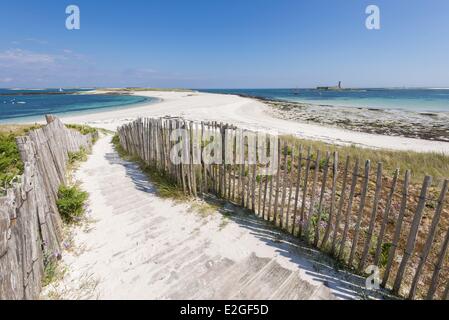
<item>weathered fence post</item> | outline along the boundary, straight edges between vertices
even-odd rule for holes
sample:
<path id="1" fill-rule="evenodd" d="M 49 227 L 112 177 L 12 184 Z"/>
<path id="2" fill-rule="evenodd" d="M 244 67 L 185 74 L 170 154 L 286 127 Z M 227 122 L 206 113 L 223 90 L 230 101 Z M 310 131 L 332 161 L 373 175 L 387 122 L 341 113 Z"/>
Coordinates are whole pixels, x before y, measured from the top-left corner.
<path id="1" fill-rule="evenodd" d="M 416 238 L 421 220 L 426 201 L 427 192 L 432 180 L 431 176 L 426 176 L 424 180 L 420 195 L 418 204 L 412 223 L 404 254 L 399 268 L 393 288 L 393 293 L 398 294 L 402 283 L 403 277 L 407 263 L 415 248 Z"/>

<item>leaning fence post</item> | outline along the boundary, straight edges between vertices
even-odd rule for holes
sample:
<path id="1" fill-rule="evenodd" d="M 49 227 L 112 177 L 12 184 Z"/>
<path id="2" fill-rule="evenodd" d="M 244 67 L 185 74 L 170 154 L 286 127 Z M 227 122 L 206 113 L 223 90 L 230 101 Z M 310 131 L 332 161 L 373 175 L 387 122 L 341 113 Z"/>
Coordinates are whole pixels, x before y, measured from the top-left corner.
<path id="1" fill-rule="evenodd" d="M 449 230 L 447 230 L 445 238 L 443 243 L 441 246 L 438 256 L 437 262 L 435 265 L 434 271 L 432 277 L 430 286 L 427 295 L 426 299 L 428 300 L 432 300 L 437 290 L 437 286 L 439 279 L 440 273 L 444 263 L 449 246 Z"/>
<path id="2" fill-rule="evenodd" d="M 344 258 L 343 257 L 344 251 L 346 243 L 347 236 L 350 224 L 351 218 L 352 208 L 355 191 L 357 182 L 359 167 L 359 161 L 357 158 L 356 161 L 352 175 L 352 181 L 350 193 L 348 206 L 346 212 L 345 226 L 344 227 L 342 239 L 340 246 L 338 257 L 340 259 Z"/>
<path id="3" fill-rule="evenodd" d="M 396 169 L 395 171 L 388 198 L 385 208 L 383 216 L 377 244 L 376 249 L 374 260 L 374 265 L 378 266 L 380 258 L 382 249 L 383 240 L 389 215 L 391 208 L 392 201 L 396 188 L 399 173 L 399 169 Z"/>
<path id="4" fill-rule="evenodd" d="M 322 205 L 326 189 L 326 185 L 329 168 L 330 157 L 330 153 L 331 152 L 327 151 L 325 161 L 325 165 L 323 174 L 321 190 L 318 208 L 317 216 L 317 220 L 315 228 L 315 233 L 314 244 L 317 248 L 319 240 L 320 236 L 320 225 L 322 212 Z"/>
<path id="5" fill-rule="evenodd" d="M 329 216 L 324 236 L 321 244 L 321 248 L 325 248 L 327 244 L 332 226 L 333 218 L 335 207 L 336 187 L 337 183 L 338 167 L 338 152 L 334 152 L 333 156 L 332 181 L 332 187 L 330 203 Z"/>
<path id="6" fill-rule="evenodd" d="M 373 203 L 373 206 L 370 218 L 370 222 L 366 239 L 365 244 L 361 258 L 358 268 L 359 271 L 362 271 L 365 267 L 366 262 L 371 244 L 372 239 L 375 226 L 376 219 L 378 208 L 379 202 L 379 198 L 381 193 L 382 187 L 382 164 L 380 161 L 377 168 L 376 187 Z"/>
<path id="7" fill-rule="evenodd" d="M 395 225 L 396 225 L 395 233 L 394 234 L 392 244 L 389 251 L 386 268 L 384 273 L 383 280 L 381 285 L 384 287 L 386 286 L 388 281 L 390 272 L 394 259 L 397 247 L 399 241 L 404 217 L 408 201 L 409 193 L 410 171 L 411 170 L 407 170 L 405 175 L 402 192 L 402 197 L 399 214 Z"/>
<path id="8" fill-rule="evenodd" d="M 299 232 L 299 236 L 302 236 L 303 226 L 304 221 L 305 223 L 305 205 L 307 196 L 308 180 L 310 168 L 311 160 L 311 146 L 309 146 L 307 154 L 307 158 L 304 181 L 303 193 L 301 207 L 300 217 Z"/>
<path id="9" fill-rule="evenodd" d="M 320 159 L 320 152 L 318 149 L 316 153 L 315 167 L 313 179 L 309 208 L 306 223 L 305 231 L 307 240 L 310 241 L 310 229 L 309 231 L 311 219 L 313 218 L 314 212 L 315 201 L 316 195 L 315 196 L 316 190 L 316 188 L 318 180 L 318 175 Z"/>
<path id="10" fill-rule="evenodd" d="M 292 235 L 295 235 L 295 230 L 297 214 L 298 209 L 299 191 L 301 187 L 301 180 L 302 160 L 302 145 L 300 145 L 298 151 L 298 165 L 297 163 L 298 169 L 297 178 L 295 196 L 294 212 L 292 224 Z"/>
<path id="11" fill-rule="evenodd" d="M 277 160 L 278 165 L 278 169 L 276 175 L 276 184 L 275 193 L 273 219 L 274 224 L 276 225 L 278 216 L 278 205 L 279 201 L 278 196 L 279 198 L 280 185 L 281 165 L 280 166 L 281 154 L 281 141 L 279 138 L 278 145 L 277 156 L 278 162 Z"/>
<path id="12" fill-rule="evenodd" d="M 400 288 L 407 263 L 415 248 L 416 238 L 422 217 L 423 212 L 426 202 L 427 192 L 432 180 L 431 176 L 426 176 L 424 180 L 420 195 L 418 204 L 412 223 L 403 258 L 402 258 L 401 262 L 396 278 L 393 288 L 393 293 L 398 294 L 400 290 Z"/>
<path id="13" fill-rule="evenodd" d="M 283 184 L 282 189 L 281 203 L 280 218 L 280 224 L 281 230 L 284 226 L 284 211 L 287 188 L 286 188 L 288 176 L 288 147 L 286 142 L 284 142 L 284 146 L 283 150 L 284 156 L 284 166 L 282 184 Z"/>
<path id="14" fill-rule="evenodd" d="M 338 210 L 336 215 L 336 219 L 334 231 L 332 239 L 331 254 L 335 256 L 336 244 L 337 240 L 338 232 L 340 225 L 341 215 L 342 215 L 345 198 L 346 188 L 348 176 L 349 169 L 350 157 L 348 156 L 347 155 L 345 167 L 343 175 L 343 181 L 341 194 L 340 196 Z"/>
<path id="15" fill-rule="evenodd" d="M 417 286 L 419 281 L 422 270 L 430 252 L 436 233 L 438 225 L 439 224 L 442 211 L 446 194 L 448 190 L 448 184 L 449 180 L 445 180 L 443 185 L 435 212 L 432 222 L 430 230 L 429 230 L 425 245 L 420 256 L 420 261 L 415 273 L 409 294 L 409 299 L 413 299 L 415 298 Z"/>
<path id="16" fill-rule="evenodd" d="M 370 162 L 368 159 L 365 164 L 364 182 L 363 183 L 361 195 L 360 203 L 358 211 L 356 224 L 355 229 L 355 233 L 348 263 L 351 268 L 353 264 L 353 261 L 357 246 L 360 233 L 361 222 L 363 216 L 366 199 L 369 182 Z"/>

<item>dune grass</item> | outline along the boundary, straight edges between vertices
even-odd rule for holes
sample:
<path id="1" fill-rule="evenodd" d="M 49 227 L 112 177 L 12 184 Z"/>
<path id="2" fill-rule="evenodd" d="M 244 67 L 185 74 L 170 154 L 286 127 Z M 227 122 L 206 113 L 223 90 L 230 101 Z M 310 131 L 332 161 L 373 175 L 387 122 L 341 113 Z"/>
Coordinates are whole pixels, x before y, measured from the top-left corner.
<path id="1" fill-rule="evenodd" d="M 65 124 L 66 128 L 76 130 L 82 134 L 83 135 L 92 134 L 93 139 L 92 143 L 95 144 L 98 139 L 98 133 L 100 130 L 94 127 L 88 126 L 89 125 L 70 124 Z"/>
<path id="2" fill-rule="evenodd" d="M 72 186 L 68 186 L 60 185 L 58 192 L 58 199 L 56 203 L 60 214 L 65 223 L 71 223 L 76 221 L 80 219 L 84 213 L 84 206 L 88 196 L 87 192 L 81 190 L 79 186 L 76 185 Z"/>
<path id="3" fill-rule="evenodd" d="M 0 188 L 6 188 L 15 177 L 21 175 L 23 172 L 24 166 L 20 156 L 18 148 L 16 144 L 16 137 L 24 135 L 31 130 L 39 128 L 39 125 L 0 125 Z"/>
<path id="4" fill-rule="evenodd" d="M 392 175 L 395 169 L 399 168 L 403 172 L 408 169 L 411 170 L 413 183 L 421 183 L 426 175 L 432 176 L 435 184 L 439 184 L 445 179 L 449 178 L 449 156 L 442 153 L 422 153 L 410 151 L 399 151 L 380 149 L 373 149 L 360 147 L 352 145 L 346 146 L 332 145 L 324 142 L 300 139 L 294 136 L 289 135 L 285 135 L 281 137 L 284 141 L 297 145 L 301 144 L 305 150 L 310 146 L 314 150 L 319 150 L 323 152 L 329 151 L 331 152 L 338 151 L 340 160 L 342 163 L 348 155 L 353 159 L 359 158 L 361 161 L 370 160 L 372 164 L 383 163 L 384 171 L 387 174 Z"/>

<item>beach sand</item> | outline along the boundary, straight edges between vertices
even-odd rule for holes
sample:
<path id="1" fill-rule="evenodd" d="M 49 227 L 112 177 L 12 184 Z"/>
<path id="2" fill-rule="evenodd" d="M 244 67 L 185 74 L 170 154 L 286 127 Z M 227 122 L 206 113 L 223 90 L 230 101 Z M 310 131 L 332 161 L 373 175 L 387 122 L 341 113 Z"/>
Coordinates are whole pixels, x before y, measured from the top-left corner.
<path id="1" fill-rule="evenodd" d="M 254 99 L 231 95 L 191 92 L 147 91 L 132 92 L 137 95 L 160 98 L 160 102 L 128 108 L 74 116 L 66 116 L 61 119 L 66 123 L 75 123 L 86 124 L 111 130 L 115 130 L 119 126 L 140 117 L 180 116 L 189 120 L 200 121 L 215 121 L 232 124 L 244 128 L 278 132 L 280 134 L 292 134 L 300 138 L 324 141 L 325 142 L 346 145 L 354 145 L 373 148 L 416 151 L 421 152 L 435 152 L 449 154 L 449 142 L 434 141 L 396 136 L 391 136 L 352 131 L 340 128 L 310 123 L 281 119 L 270 114 L 271 107 L 261 101 Z"/>

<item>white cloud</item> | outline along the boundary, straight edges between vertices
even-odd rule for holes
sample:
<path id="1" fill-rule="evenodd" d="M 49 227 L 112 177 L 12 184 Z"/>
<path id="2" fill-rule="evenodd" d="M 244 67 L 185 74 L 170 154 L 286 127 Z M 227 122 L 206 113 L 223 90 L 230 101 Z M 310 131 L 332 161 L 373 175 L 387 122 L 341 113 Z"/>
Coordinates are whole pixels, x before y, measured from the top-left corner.
<path id="1" fill-rule="evenodd" d="M 9 77 L 4 77 L 6 78 L 0 78 L 0 83 L 9 83 L 13 81 L 13 79 Z"/>
<path id="2" fill-rule="evenodd" d="M 38 64 L 36 63 L 45 64 L 51 64 L 55 62 L 56 58 L 54 55 L 37 53 L 20 49 L 12 49 L 0 52 L 0 64 L 5 63 L 10 64 Z"/>

